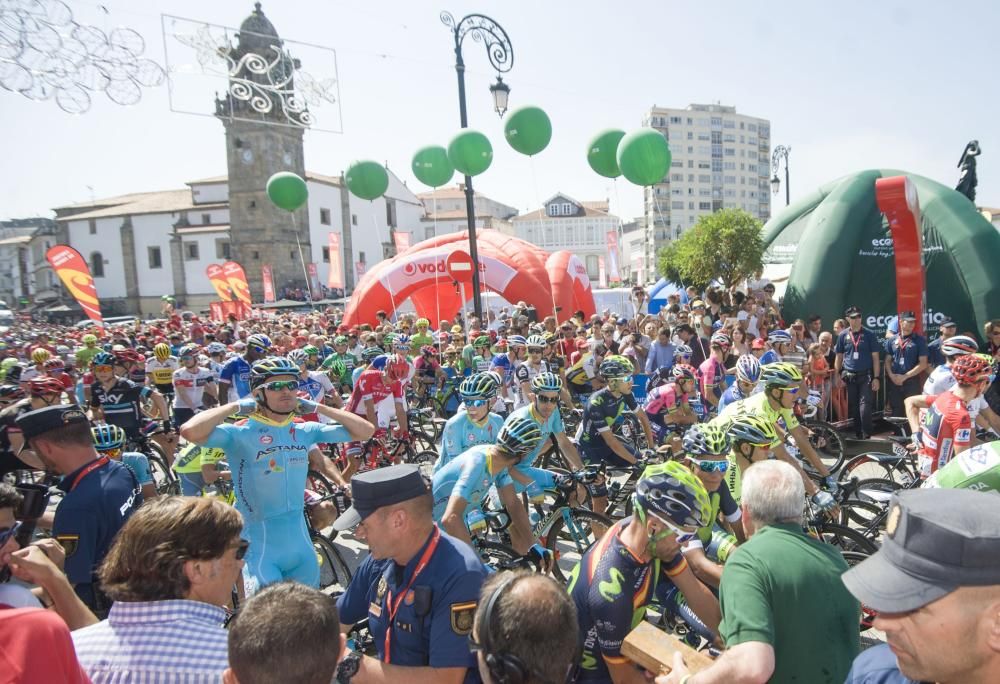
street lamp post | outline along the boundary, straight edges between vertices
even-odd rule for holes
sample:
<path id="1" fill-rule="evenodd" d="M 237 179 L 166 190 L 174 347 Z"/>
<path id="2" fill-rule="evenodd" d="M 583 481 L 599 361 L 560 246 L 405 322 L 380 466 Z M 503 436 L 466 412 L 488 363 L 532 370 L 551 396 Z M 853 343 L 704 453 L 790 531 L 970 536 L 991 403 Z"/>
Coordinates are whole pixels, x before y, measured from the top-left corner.
<path id="1" fill-rule="evenodd" d="M 785 185 L 786 207 L 790 202 L 790 194 L 789 171 L 788 159 L 791 147 L 780 145 L 773 150 L 772 159 L 772 164 L 773 176 L 770 182 L 773 194 L 777 195 L 780 188 L 781 182 L 777 174 L 780 163 L 782 159 L 784 160 L 785 178 Z"/>
<path id="2" fill-rule="evenodd" d="M 468 34 L 476 41 L 484 44 L 490 62 L 497 72 L 497 82 L 490 87 L 497 113 L 501 118 L 507 109 L 510 88 L 499 75 L 510 71 L 513 61 L 512 45 L 504 29 L 491 18 L 480 14 L 467 15 L 457 22 L 449 12 L 444 11 L 440 15 L 441 20 L 453 33 L 457 75 L 461 128 L 467 128 L 468 124 L 464 77 L 465 67 L 462 51 L 463 40 Z M 471 176 L 465 175 L 466 208 L 469 237 L 469 250 L 473 263 L 472 278 L 473 300 L 475 314 L 482 322 L 481 289 L 476 229 L 475 224 L 474 193 Z"/>

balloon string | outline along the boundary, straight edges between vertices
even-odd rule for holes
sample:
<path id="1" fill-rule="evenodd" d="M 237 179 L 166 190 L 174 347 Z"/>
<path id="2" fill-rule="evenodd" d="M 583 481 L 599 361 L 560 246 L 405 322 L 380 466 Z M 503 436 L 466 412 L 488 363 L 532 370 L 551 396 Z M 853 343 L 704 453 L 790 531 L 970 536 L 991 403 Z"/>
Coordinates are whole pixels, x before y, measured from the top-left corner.
<path id="1" fill-rule="evenodd" d="M 541 237 L 545 235 L 547 216 L 545 209 L 540 200 L 537 177 L 534 162 L 534 155 L 529 155 L 529 162 L 533 185 L 533 189 L 536 205 L 540 207 L 540 222 L 542 234 L 539 238 L 539 243 L 541 243 Z M 554 293 L 554 287 L 550 281 L 549 291 L 552 307 L 552 314 L 556 320 L 556 325 L 558 328 L 559 320 Z"/>
<path id="2" fill-rule="evenodd" d="M 438 282 L 438 275 L 435 274 L 434 286 L 435 290 L 436 316 L 436 320 L 433 326 L 428 326 L 432 330 L 438 328 L 437 343 L 439 359 L 443 361 L 444 356 L 443 353 L 442 333 L 446 331 L 440 330 L 441 316 L 441 289 Z M 432 190 L 433 233 L 435 238 L 438 236 L 437 228 L 438 230 L 437 187 Z"/>
<path id="3" fill-rule="evenodd" d="M 297 249 L 305 280 L 306 290 L 309 292 L 310 306 L 314 307 L 313 301 L 312 285 L 308 273 L 302 250 L 299 234 L 299 229 L 296 215 L 294 211 L 291 214 L 293 225 L 293 229 L 296 237 Z"/>
<path id="4" fill-rule="evenodd" d="M 389 292 L 391 305 L 393 310 L 393 314 L 396 320 L 398 320 L 398 316 L 397 307 L 394 294 L 391 283 L 391 278 L 387 277 L 385 281 L 386 288 Z M 372 221 L 380 245 L 384 244 L 381 231 L 379 227 L 378 222 L 375 216 L 375 209 L 374 200 L 370 200 L 370 204 L 372 208 Z M 391 227 L 389 227 L 390 232 L 391 234 Z"/>
<path id="5" fill-rule="evenodd" d="M 618 217 L 618 224 L 616 233 L 619 239 L 619 274 L 621 277 L 623 269 L 624 243 L 624 232 L 623 228 L 624 222 L 620 215 Z M 615 197 L 616 208 L 620 214 L 621 204 L 616 178 L 612 180 Z M 631 273 L 631 254 L 630 257 L 630 266 L 629 270 Z"/>

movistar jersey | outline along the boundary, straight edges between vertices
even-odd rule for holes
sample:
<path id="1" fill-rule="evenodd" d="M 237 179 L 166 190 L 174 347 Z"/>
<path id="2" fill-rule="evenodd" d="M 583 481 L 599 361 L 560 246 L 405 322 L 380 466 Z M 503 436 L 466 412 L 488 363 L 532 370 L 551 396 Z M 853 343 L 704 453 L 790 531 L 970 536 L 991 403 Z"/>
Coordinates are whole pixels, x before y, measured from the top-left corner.
<path id="1" fill-rule="evenodd" d="M 488 413 L 481 424 L 477 424 L 469 416 L 467 412 L 461 412 L 451 417 L 447 422 L 443 430 L 440 451 L 440 456 L 434 467 L 435 473 L 456 457 L 460 455 L 473 446 L 484 444 L 494 444 L 500 429 L 504 422 L 502 417 L 492 412 Z"/>
<path id="2" fill-rule="evenodd" d="M 951 461 L 934 472 L 922 486 L 926 488 L 965 488 L 989 492 L 1000 492 L 1000 442 L 996 441 L 976 445 L 954 456 Z"/>
<path id="3" fill-rule="evenodd" d="M 638 405 L 632 394 L 624 394 L 616 397 L 608 388 L 604 388 L 591 395 L 587 402 L 579 430 L 579 438 L 581 445 L 585 447 L 590 444 L 604 445 L 603 438 L 599 437 L 600 433 L 610 430 L 613 426 L 621 421 L 626 411 L 634 411 Z"/>
<path id="4" fill-rule="evenodd" d="M 622 643 L 626 635 L 644 619 L 646 607 L 652 599 L 658 582 L 667 581 L 683 572 L 688 566 L 681 553 L 665 563 L 657 559 L 644 562 L 639 560 L 620 539 L 621 532 L 633 520 L 629 516 L 612 526 L 599 541 L 586 552 L 572 571 L 567 589 L 576 606 L 582 652 L 581 666 L 577 682 L 612 683 L 607 663 L 623 664 L 629 661 L 621 652 Z"/>

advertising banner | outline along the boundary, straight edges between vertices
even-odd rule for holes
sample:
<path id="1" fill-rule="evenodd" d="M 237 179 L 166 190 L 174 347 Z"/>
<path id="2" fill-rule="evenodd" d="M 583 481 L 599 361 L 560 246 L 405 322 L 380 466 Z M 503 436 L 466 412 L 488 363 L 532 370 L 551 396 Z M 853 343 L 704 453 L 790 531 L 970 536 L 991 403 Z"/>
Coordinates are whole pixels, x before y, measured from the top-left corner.
<path id="1" fill-rule="evenodd" d="M 213 263 L 206 266 L 206 274 L 221 301 L 225 302 L 232 301 L 234 297 L 223 271 L 223 266 Z"/>
<path id="2" fill-rule="evenodd" d="M 617 231 L 608 231 L 606 235 L 606 240 L 608 256 L 607 269 L 608 278 L 610 282 L 620 282 L 621 278 L 619 266 Z"/>
<path id="3" fill-rule="evenodd" d="M 402 252 L 410 247 L 410 235 L 411 234 L 397 231 L 393 231 L 393 237 L 395 246 L 398 252 Z"/>
<path id="4" fill-rule="evenodd" d="M 55 245 L 47 251 L 46 258 L 66 288 L 70 292 L 89 318 L 99 324 L 103 322 L 100 305 L 93 278 L 87 264 L 81 255 L 74 249 L 65 245 Z"/>
<path id="5" fill-rule="evenodd" d="M 314 300 L 323 298 L 319 280 L 317 264 L 312 262 L 307 265 L 307 271 L 309 278 L 309 285 L 311 297 Z"/>
<path id="6" fill-rule="evenodd" d="M 265 303 L 272 303 L 276 301 L 273 279 L 272 268 L 268 265 L 262 265 L 262 275 L 264 299 Z"/>
<path id="7" fill-rule="evenodd" d="M 359 261 L 355 263 L 356 275 L 359 280 L 365 273 L 366 271 L 366 262 Z"/>
<path id="8" fill-rule="evenodd" d="M 332 231 L 329 234 L 329 267 L 327 287 L 331 289 L 343 289 L 345 286 L 342 265 L 343 263 L 340 248 L 340 235 Z"/>
<path id="9" fill-rule="evenodd" d="M 604 257 L 598 256 L 598 269 L 599 275 L 598 280 L 600 288 L 607 288 L 607 274 L 605 261 Z"/>
<path id="10" fill-rule="evenodd" d="M 246 304 L 252 303 L 248 282 L 243 267 L 235 261 L 229 261 L 222 265 L 223 273 L 229 286 L 232 290 L 237 300 Z"/>

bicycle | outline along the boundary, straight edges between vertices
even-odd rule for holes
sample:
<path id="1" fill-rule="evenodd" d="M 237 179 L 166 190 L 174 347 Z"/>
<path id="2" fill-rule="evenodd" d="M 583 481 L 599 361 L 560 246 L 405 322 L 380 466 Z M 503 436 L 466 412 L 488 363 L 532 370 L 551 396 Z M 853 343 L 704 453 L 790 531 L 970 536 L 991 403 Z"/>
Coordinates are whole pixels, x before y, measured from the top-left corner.
<path id="1" fill-rule="evenodd" d="M 144 454 L 147 458 L 158 495 L 180 495 L 180 484 L 170 465 L 173 459 L 168 459 L 161 446 L 151 439 L 155 436 L 166 432 L 158 421 L 151 421 L 139 430 L 134 437 L 130 435 L 123 450 Z"/>

